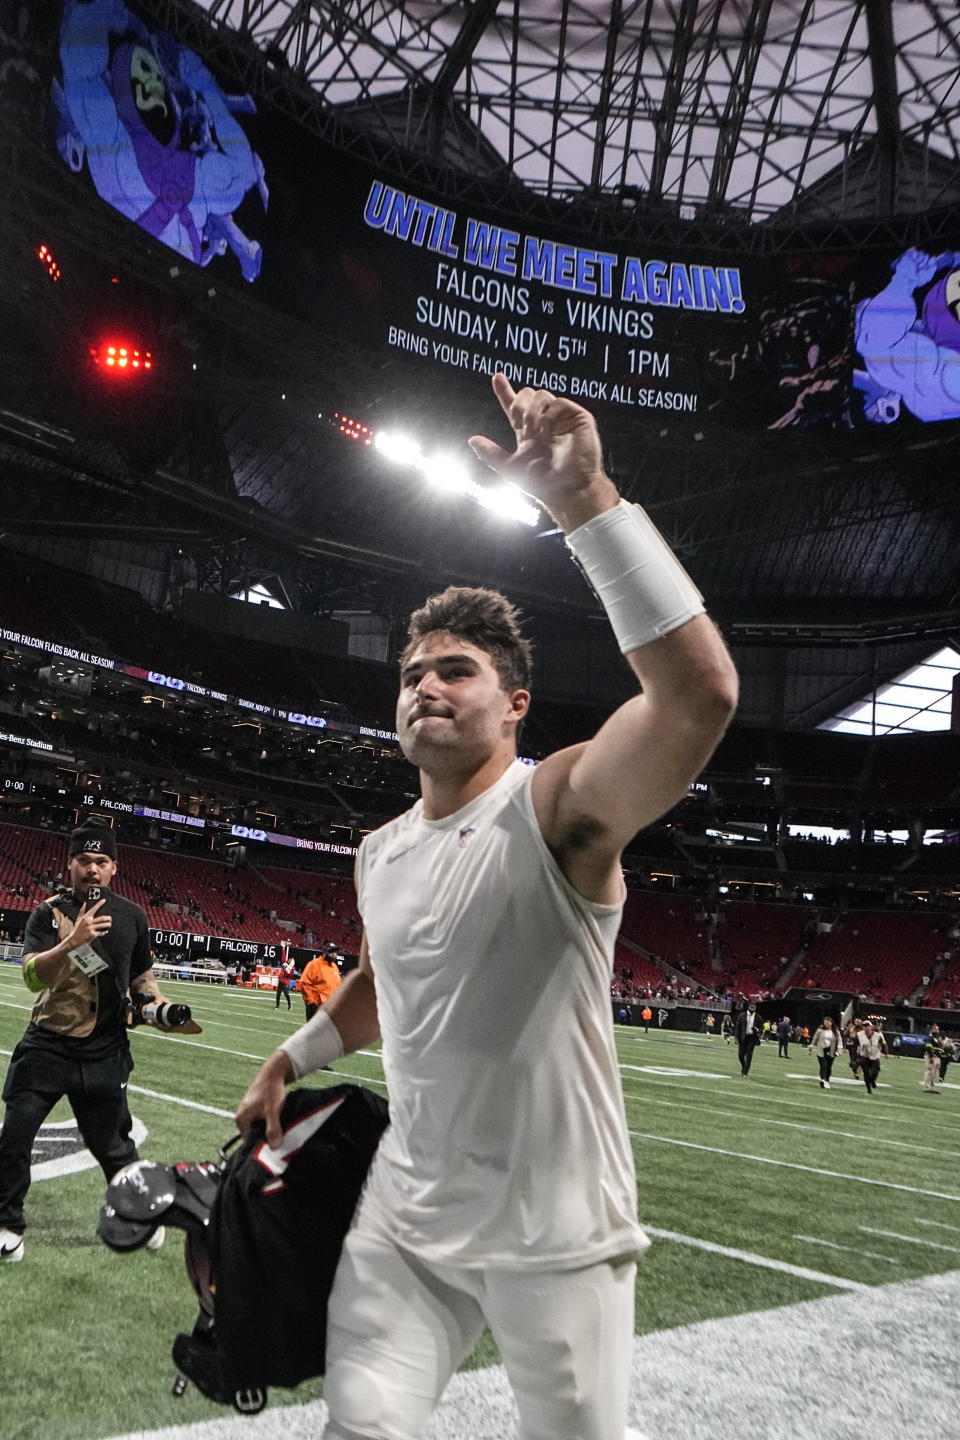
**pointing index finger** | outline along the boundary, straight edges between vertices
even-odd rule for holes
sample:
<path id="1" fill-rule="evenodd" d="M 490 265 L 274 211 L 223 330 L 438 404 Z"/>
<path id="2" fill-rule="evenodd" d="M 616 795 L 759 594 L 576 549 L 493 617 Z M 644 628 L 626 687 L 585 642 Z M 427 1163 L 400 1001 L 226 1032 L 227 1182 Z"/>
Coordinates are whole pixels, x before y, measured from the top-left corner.
<path id="1" fill-rule="evenodd" d="M 512 408 L 516 400 L 516 393 L 505 373 L 497 370 L 492 377 L 492 388 L 502 408 L 509 421 Z"/>

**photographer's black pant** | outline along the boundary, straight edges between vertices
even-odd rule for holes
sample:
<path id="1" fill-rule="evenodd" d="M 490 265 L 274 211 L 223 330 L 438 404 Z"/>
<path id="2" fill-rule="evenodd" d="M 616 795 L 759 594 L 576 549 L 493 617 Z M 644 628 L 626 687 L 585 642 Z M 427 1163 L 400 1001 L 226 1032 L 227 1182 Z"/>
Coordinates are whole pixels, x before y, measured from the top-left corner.
<path id="1" fill-rule="evenodd" d="M 66 1096 L 75 1115 L 81 1137 L 109 1181 L 119 1169 L 139 1157 L 131 1137 L 132 1121 L 126 1098 L 126 1085 L 131 1066 L 128 1052 L 92 1062 L 65 1058 L 50 1051 L 21 1042 L 14 1051 L 3 1092 L 6 1110 L 0 1136 L 0 1226 L 22 1234 L 25 1228 L 23 1204 L 31 1182 L 31 1157 L 37 1133 L 58 1100 Z"/>

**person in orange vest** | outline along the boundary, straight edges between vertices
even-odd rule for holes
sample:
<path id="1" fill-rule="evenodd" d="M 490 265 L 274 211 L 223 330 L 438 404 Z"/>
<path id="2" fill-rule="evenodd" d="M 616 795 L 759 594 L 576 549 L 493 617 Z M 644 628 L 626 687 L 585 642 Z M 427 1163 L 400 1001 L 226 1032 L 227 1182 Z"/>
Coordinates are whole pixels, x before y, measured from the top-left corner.
<path id="1" fill-rule="evenodd" d="M 648 1033 L 649 1022 L 652 1018 L 652 1011 L 649 1005 L 645 1004 L 641 1014 L 641 1018 L 643 1022 L 645 1033 Z"/>
<path id="2" fill-rule="evenodd" d="M 300 990 L 304 1000 L 306 1015 L 308 1022 L 341 983 L 341 973 L 334 957 L 333 946 L 315 956 L 304 968 L 300 977 Z"/>

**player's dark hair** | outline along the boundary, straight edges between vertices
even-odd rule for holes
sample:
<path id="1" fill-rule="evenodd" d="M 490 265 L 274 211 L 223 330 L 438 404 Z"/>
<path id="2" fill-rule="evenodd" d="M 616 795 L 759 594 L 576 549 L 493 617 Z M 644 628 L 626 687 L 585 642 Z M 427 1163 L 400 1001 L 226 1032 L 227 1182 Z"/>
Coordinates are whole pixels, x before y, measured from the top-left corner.
<path id="1" fill-rule="evenodd" d="M 430 598 L 410 616 L 408 628 L 409 641 L 401 656 L 401 666 L 405 665 L 411 653 L 429 634 L 443 632 L 464 639 L 489 654 L 504 690 L 529 689 L 532 669 L 532 644 L 520 631 L 518 609 L 500 593 L 489 588 L 452 586 Z"/>

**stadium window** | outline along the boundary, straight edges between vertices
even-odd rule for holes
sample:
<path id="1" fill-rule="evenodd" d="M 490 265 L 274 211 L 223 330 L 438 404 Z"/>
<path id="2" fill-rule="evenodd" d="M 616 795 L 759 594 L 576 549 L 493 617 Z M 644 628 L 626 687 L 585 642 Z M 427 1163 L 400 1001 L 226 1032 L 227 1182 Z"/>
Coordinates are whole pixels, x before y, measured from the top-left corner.
<path id="1" fill-rule="evenodd" d="M 819 728 L 863 735 L 896 734 L 950 730 L 952 691 L 954 678 L 960 671 L 960 651 L 953 647 L 945 647 L 822 724 Z"/>
<path id="2" fill-rule="evenodd" d="M 258 583 L 233 593 L 232 598 L 256 605 L 264 605 L 270 608 L 284 609 L 285 607 L 262 585 Z"/>

